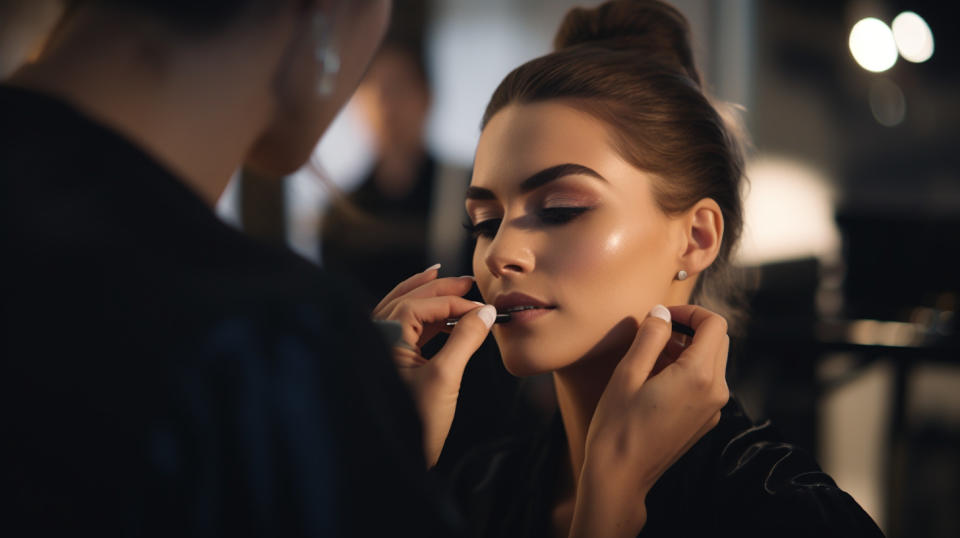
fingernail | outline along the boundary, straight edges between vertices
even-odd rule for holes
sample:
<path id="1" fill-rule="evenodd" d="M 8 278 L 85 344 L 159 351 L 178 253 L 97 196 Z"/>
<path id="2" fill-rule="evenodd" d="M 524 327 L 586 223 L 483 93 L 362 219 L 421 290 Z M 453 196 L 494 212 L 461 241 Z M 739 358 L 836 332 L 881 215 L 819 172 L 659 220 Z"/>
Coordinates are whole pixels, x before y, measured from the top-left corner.
<path id="1" fill-rule="evenodd" d="M 660 319 L 670 324 L 671 319 L 671 315 L 669 310 L 665 306 L 657 304 L 659 305 L 654 306 L 650 313 L 650 316 Z"/>
<path id="2" fill-rule="evenodd" d="M 485 306 L 485 303 L 480 302 L 476 301 L 471 301 L 475 304 L 479 306 Z"/>
<path id="3" fill-rule="evenodd" d="M 458 278 L 465 278 L 473 280 L 476 278 L 472 275 L 463 275 Z"/>
<path id="4" fill-rule="evenodd" d="M 491 305 L 486 305 L 480 308 L 477 315 L 483 322 L 488 329 L 492 326 L 496 318 L 496 308 Z"/>
<path id="5" fill-rule="evenodd" d="M 439 269 L 441 266 L 440 262 L 429 267 L 422 272 L 428 272 L 430 271 Z"/>

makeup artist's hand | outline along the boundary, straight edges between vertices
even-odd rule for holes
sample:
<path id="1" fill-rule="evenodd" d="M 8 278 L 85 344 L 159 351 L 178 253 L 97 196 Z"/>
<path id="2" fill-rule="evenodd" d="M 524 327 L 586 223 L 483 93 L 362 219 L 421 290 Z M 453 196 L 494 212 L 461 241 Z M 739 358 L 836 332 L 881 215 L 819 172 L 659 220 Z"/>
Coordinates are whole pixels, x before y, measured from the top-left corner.
<path id="1" fill-rule="evenodd" d="M 729 395 L 725 374 L 729 341 L 726 321 L 720 316 L 698 306 L 684 305 L 668 308 L 658 307 L 641 323 L 632 346 L 618 365 L 599 401 L 588 430 L 584 463 L 579 476 L 575 514 L 570 536 L 635 536 L 646 522 L 645 500 L 647 493 L 664 472 L 704 435 L 719 422 L 721 408 L 727 403 Z M 670 316 L 696 330 L 692 342 L 684 347 L 672 340 Z"/>
<path id="2" fill-rule="evenodd" d="M 438 268 L 431 268 L 402 282 L 379 303 L 372 313 L 375 320 L 394 320 L 402 325 L 402 341 L 393 347 L 394 360 L 402 379 L 407 383 L 416 402 L 423 426 L 425 456 L 428 468 L 436 464 L 452 423 L 464 370 L 468 361 L 484 341 L 496 316 L 496 308 L 461 298 L 471 289 L 473 277 L 438 278 Z M 440 351 L 428 360 L 421 355 L 421 347 L 444 329 L 445 320 L 452 317 L 461 318 Z"/>

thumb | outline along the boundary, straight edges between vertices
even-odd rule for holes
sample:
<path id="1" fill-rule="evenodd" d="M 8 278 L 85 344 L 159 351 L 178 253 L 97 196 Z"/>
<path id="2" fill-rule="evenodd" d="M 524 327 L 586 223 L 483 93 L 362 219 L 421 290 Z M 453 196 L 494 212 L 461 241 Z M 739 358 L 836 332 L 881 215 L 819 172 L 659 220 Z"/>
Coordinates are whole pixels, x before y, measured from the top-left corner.
<path id="1" fill-rule="evenodd" d="M 672 333 L 670 311 L 660 304 L 653 308 L 648 316 L 641 322 L 632 345 L 618 365 L 611 380 L 615 379 L 627 390 L 631 393 L 639 388 L 646 381 L 658 358 L 665 348 Z"/>
<path id="2" fill-rule="evenodd" d="M 496 318 L 496 309 L 491 305 L 485 305 L 472 311 L 460 318 L 444 346 L 430 361 L 432 365 L 440 370 L 446 375 L 462 377 L 466 364 L 487 337 Z"/>

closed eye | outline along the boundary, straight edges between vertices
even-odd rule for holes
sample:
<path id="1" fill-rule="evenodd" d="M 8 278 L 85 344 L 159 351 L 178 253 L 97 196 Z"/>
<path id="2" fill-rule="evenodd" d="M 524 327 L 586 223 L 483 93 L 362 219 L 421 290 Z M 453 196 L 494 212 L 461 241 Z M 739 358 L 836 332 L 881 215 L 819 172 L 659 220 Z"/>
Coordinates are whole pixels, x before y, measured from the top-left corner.
<path id="1" fill-rule="evenodd" d="M 575 219 L 593 208 L 585 206 L 575 206 L 573 207 L 553 207 L 540 209 L 537 213 L 537 217 L 544 225 L 553 226 L 565 224 Z M 474 240 L 480 237 L 489 238 L 493 238 L 496 234 L 502 222 L 502 218 L 497 218 L 493 219 L 488 219 L 474 224 L 468 220 L 463 223 L 463 226 Z"/>
<path id="2" fill-rule="evenodd" d="M 570 207 L 555 207 L 543 208 L 538 211 L 540 220 L 545 224 L 554 225 L 564 224 L 573 220 L 593 208 L 592 207 L 580 206 L 574 206 Z"/>
<path id="3" fill-rule="evenodd" d="M 463 223 L 464 228 L 465 228 L 474 240 L 480 237 L 490 238 L 494 237 L 503 219 L 488 219 L 474 224 L 468 220 Z"/>

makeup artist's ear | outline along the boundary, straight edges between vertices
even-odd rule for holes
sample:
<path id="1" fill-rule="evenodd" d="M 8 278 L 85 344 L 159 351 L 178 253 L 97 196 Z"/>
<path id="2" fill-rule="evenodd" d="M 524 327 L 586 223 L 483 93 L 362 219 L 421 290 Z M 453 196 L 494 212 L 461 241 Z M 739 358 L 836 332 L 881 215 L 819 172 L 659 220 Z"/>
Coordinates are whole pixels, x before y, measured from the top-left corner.
<path id="1" fill-rule="evenodd" d="M 689 210 L 685 213 L 681 219 L 684 229 L 684 247 L 681 253 L 679 262 L 682 269 L 691 275 L 699 274 L 712 264 L 719 252 L 723 236 L 724 224 L 722 212 L 718 204 L 712 198 L 704 198 L 698 202 Z"/>

